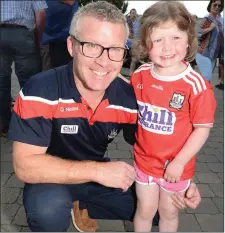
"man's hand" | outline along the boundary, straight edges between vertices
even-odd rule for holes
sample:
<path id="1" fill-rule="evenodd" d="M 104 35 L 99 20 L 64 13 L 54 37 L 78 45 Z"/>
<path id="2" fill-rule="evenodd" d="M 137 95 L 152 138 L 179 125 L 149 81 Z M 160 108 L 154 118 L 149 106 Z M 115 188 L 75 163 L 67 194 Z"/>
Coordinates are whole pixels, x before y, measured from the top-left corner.
<path id="1" fill-rule="evenodd" d="M 195 183 L 191 183 L 187 191 L 186 192 L 184 197 L 183 197 L 178 193 L 174 193 L 171 197 L 173 201 L 173 204 L 179 209 L 183 209 L 187 207 L 194 209 L 197 208 L 197 207 L 201 201 L 201 197 L 198 189 Z"/>
<path id="2" fill-rule="evenodd" d="M 167 182 L 176 183 L 174 182 L 179 182 L 182 174 L 183 174 L 184 166 L 184 165 L 175 159 L 174 159 L 167 165 L 166 170 L 164 174 L 164 178 Z"/>
<path id="3" fill-rule="evenodd" d="M 116 162 L 111 162 L 97 163 L 97 170 L 96 179 L 95 181 L 107 187 L 120 188 L 125 192 L 133 183 L 135 179 L 135 169 L 130 165 L 124 162 L 120 161 L 114 161 Z"/>

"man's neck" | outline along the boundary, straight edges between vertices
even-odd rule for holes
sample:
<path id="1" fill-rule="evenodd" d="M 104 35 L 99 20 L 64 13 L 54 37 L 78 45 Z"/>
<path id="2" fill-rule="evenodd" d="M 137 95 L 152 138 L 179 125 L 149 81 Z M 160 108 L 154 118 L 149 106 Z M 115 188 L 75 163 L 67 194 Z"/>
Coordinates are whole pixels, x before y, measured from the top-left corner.
<path id="1" fill-rule="evenodd" d="M 96 91 L 90 90 L 86 88 L 80 83 L 77 83 L 76 81 L 77 88 L 79 92 L 83 98 L 88 103 L 89 107 L 91 107 L 94 112 L 97 107 L 101 102 L 104 96 L 105 92 L 106 91 Z"/>

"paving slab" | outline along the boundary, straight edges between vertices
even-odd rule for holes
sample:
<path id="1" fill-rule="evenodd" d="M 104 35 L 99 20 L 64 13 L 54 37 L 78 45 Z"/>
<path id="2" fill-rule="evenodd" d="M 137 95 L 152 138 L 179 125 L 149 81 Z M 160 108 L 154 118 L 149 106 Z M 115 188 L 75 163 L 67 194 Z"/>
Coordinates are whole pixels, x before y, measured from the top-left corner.
<path id="1" fill-rule="evenodd" d="M 11 175 L 10 173 L 8 174 L 1 174 L 1 186 L 5 186 L 4 185 Z"/>
<path id="2" fill-rule="evenodd" d="M 222 214 L 217 214 L 213 215 L 209 214 L 196 214 L 197 221 L 198 221 L 201 227 L 201 230 L 205 232 L 224 232 L 224 215 Z"/>
<path id="3" fill-rule="evenodd" d="M 19 180 L 18 179 L 15 174 L 13 174 L 6 183 L 5 186 L 6 187 L 12 187 L 23 188 L 24 186 L 24 182 L 23 182 Z"/>
<path id="4" fill-rule="evenodd" d="M 202 198 L 202 200 L 200 204 L 196 209 L 191 209 L 189 208 L 185 211 L 188 213 L 194 213 L 192 214 L 199 213 L 204 213 L 215 214 L 219 213 L 219 211 L 215 204 L 211 198 Z"/>
<path id="5" fill-rule="evenodd" d="M 212 198 L 212 199 L 216 205 L 220 212 L 224 214 L 224 198 Z"/>
<path id="6" fill-rule="evenodd" d="M 198 184 L 199 192 L 200 190 L 201 197 L 215 197 L 215 194 L 214 193 L 208 184 Z"/>
<path id="7" fill-rule="evenodd" d="M 14 216 L 15 216 L 20 206 L 17 204 L 1 204 L 1 224 L 11 224 L 12 221 Z"/>
<path id="8" fill-rule="evenodd" d="M 207 163 L 208 167 L 212 170 L 211 171 L 216 173 L 217 172 L 224 172 L 224 164 L 220 162 L 221 163 Z"/>
<path id="9" fill-rule="evenodd" d="M 196 175 L 200 182 L 201 183 L 221 183 L 221 181 L 219 177 L 218 177 L 216 173 L 209 172 L 207 173 L 200 172 L 196 172 Z"/>
<path id="10" fill-rule="evenodd" d="M 10 188 L 4 187 L 1 191 L 1 203 L 4 204 L 11 204 L 16 202 L 21 192 L 21 189 L 19 188 Z"/>
<path id="11" fill-rule="evenodd" d="M 201 232 L 201 229 L 199 224 L 196 218 L 195 219 L 195 215 L 191 214 L 180 214 L 179 219 L 179 223 L 178 232 Z"/>
<path id="12" fill-rule="evenodd" d="M 219 158 L 218 160 L 217 156 L 213 155 L 202 154 L 198 155 L 197 156 L 197 161 L 201 162 L 205 162 L 203 163 L 208 162 L 219 162 Z"/>
<path id="13" fill-rule="evenodd" d="M 13 224 L 21 226 L 28 226 L 25 212 L 23 205 L 22 207 L 21 205 L 15 217 L 14 218 L 13 222 L 11 223 Z"/>
<path id="14" fill-rule="evenodd" d="M 224 184 L 209 184 L 209 185 L 211 189 L 217 197 L 224 197 Z"/>

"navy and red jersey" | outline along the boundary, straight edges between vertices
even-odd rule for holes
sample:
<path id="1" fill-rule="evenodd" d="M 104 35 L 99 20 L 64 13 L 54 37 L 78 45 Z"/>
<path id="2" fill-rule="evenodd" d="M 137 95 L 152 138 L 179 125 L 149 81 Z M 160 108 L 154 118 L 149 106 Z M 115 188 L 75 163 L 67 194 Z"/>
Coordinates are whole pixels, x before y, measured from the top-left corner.
<path id="1" fill-rule="evenodd" d="M 67 159 L 76 160 L 85 160 L 104 161 L 104 155 L 108 145 L 124 126 L 136 124 L 137 118 L 137 105 L 135 96 L 132 87 L 120 78 L 116 78 L 109 86 L 106 91 L 102 101 L 94 112 L 80 94 L 75 84 L 72 69 L 72 62 L 67 65 L 56 68 L 36 75 L 29 79 L 24 87 L 20 92 L 15 104 L 12 116 L 9 132 L 9 136 L 11 140 L 39 146 L 48 147 L 47 153 Z"/>

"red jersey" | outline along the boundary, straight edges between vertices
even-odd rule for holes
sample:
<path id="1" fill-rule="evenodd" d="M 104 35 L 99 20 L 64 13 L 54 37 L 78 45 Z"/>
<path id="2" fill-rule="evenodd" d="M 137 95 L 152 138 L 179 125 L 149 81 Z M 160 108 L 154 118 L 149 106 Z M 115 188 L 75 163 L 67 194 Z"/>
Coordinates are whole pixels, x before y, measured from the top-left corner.
<path id="1" fill-rule="evenodd" d="M 214 116 L 216 104 L 212 87 L 200 74 L 193 70 L 187 62 L 187 69 L 178 75 L 170 77 L 160 76 L 153 71 L 154 63 L 147 63 L 138 68 L 131 77 L 131 85 L 133 86 L 137 100 L 139 110 L 138 113 L 138 128 L 136 134 L 136 142 L 134 146 L 134 151 L 135 161 L 138 167 L 144 172 L 155 177 L 163 177 L 165 165 L 176 156 L 182 148 L 193 131 L 195 126 L 205 126 L 212 127 L 214 122 Z M 194 174 L 196 156 L 194 156 L 186 165 L 182 176 L 182 180 L 191 178 Z"/>

